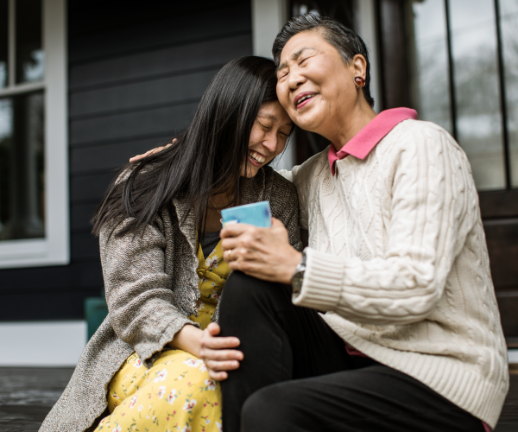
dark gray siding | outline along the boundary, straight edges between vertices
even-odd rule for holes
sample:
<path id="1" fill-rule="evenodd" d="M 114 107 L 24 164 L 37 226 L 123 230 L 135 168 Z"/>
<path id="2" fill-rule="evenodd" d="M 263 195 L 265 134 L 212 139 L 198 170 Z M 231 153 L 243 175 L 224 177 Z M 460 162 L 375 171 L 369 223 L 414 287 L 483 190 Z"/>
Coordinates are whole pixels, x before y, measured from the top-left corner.
<path id="1" fill-rule="evenodd" d="M 97 241 L 91 234 L 89 221 L 116 169 L 131 156 L 163 143 L 186 126 L 206 86 L 217 71 L 230 59 L 252 53 L 250 1 L 221 1 L 161 2 L 95 1 L 69 0 L 69 129 L 70 173 L 71 263 L 67 266 L 0 271 L 0 320 L 82 319 L 84 297 L 99 295 L 102 290 L 102 280 Z"/>

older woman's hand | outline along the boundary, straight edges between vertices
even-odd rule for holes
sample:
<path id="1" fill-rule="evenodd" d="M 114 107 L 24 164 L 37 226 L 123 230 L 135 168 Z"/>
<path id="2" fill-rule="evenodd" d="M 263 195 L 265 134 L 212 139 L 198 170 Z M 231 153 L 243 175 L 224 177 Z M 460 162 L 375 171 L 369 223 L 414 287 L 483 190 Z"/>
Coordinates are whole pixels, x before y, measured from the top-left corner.
<path id="1" fill-rule="evenodd" d="M 290 245 L 286 228 L 280 220 L 272 217 L 272 228 L 260 228 L 245 224 L 230 224 L 221 231 L 223 255 L 232 270 L 238 270 L 258 279 L 289 284 L 298 264 L 303 255 Z"/>
<path id="2" fill-rule="evenodd" d="M 135 162 L 146 157 L 159 152 L 169 147 L 174 144 L 177 140 L 176 138 L 172 140 L 172 142 L 164 146 L 158 147 L 152 149 L 147 151 L 146 153 L 134 156 L 128 160 L 130 163 Z"/>
<path id="3" fill-rule="evenodd" d="M 239 363 L 244 357 L 242 352 L 231 348 L 236 348 L 240 343 L 239 339 L 235 337 L 217 337 L 220 332 L 220 328 L 218 324 L 214 323 L 210 323 L 204 331 L 201 340 L 200 357 L 204 362 L 208 370 L 210 378 L 219 381 L 225 380 L 229 377 L 227 372 L 239 368 Z"/>

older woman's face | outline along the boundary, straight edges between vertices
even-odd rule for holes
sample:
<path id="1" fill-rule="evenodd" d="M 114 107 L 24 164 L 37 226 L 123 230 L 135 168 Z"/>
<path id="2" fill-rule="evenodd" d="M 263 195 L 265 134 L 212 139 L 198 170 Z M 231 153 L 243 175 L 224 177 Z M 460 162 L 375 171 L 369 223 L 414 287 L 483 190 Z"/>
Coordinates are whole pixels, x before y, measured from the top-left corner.
<path id="1" fill-rule="evenodd" d="M 357 101 L 358 93 L 354 83 L 355 71 L 354 64 L 346 65 L 337 50 L 322 37 L 320 31 L 311 30 L 300 33 L 291 38 L 282 50 L 278 72 L 277 94 L 282 105 L 286 110 L 293 121 L 303 129 L 319 133 L 326 136 L 326 129 L 332 126 L 333 122 L 340 121 L 340 117 L 352 110 Z"/>

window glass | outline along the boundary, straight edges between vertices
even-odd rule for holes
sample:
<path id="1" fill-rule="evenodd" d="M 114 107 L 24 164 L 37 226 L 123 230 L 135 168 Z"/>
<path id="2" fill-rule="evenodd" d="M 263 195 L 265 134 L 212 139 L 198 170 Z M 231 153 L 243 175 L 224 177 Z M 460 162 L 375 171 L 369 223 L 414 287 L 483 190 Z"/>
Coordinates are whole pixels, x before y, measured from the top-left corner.
<path id="1" fill-rule="evenodd" d="M 44 130 L 44 97 L 42 91 L 9 98 L 0 98 L 0 240 L 39 238 L 44 237 L 45 233 L 44 226 Z"/>
<path id="2" fill-rule="evenodd" d="M 8 83 L 8 16 L 8 0 L 0 0 L 0 88 L 6 87 Z"/>
<path id="3" fill-rule="evenodd" d="M 42 47 L 42 9 L 41 0 L 16 0 L 16 82 L 21 83 L 39 81 L 43 79 L 44 65 L 44 55 Z"/>
<path id="4" fill-rule="evenodd" d="M 504 75 L 506 91 L 507 121 L 509 144 L 511 175 L 511 181 L 512 187 L 518 187 L 518 0 L 499 0 L 500 10 L 502 44 L 504 67 Z"/>
<path id="5" fill-rule="evenodd" d="M 471 163 L 474 177 L 479 190 L 505 189 L 505 172 L 500 104 L 497 49 L 497 36 L 494 4 L 494 0 L 455 0 L 449 2 L 451 22 L 453 66 L 454 66 L 458 141 L 466 152 Z"/>
<path id="6" fill-rule="evenodd" d="M 411 1 L 407 3 L 408 10 L 406 16 L 410 21 L 407 25 L 408 39 L 410 44 L 408 52 L 409 58 L 409 69 L 411 81 L 411 97 L 413 106 L 418 112 L 420 119 L 435 122 L 451 132 L 452 131 L 449 89 L 448 66 L 447 30 L 444 1 L 426 0 L 424 1 Z"/>

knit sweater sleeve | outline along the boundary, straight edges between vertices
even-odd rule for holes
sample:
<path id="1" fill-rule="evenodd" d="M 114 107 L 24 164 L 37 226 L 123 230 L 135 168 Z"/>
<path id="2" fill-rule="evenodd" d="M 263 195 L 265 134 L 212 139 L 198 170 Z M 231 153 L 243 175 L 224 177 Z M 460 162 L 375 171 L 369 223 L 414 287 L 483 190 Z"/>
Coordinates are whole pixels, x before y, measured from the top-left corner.
<path id="1" fill-rule="evenodd" d="M 163 349 L 186 324 L 200 326 L 188 318 L 175 304 L 171 281 L 172 275 L 166 272 L 165 255 L 167 244 L 161 219 L 156 216 L 155 223 L 147 225 L 142 234 L 120 234 L 129 222 L 129 218 L 117 224 L 108 224 L 101 229 L 100 242 L 101 259 L 105 286 L 106 300 L 108 305 L 110 322 L 117 336 L 126 343 L 132 346 L 147 367 L 151 367 L 157 353 Z"/>
<path id="2" fill-rule="evenodd" d="M 326 311 L 332 311 L 349 320 L 361 323 L 378 325 L 401 324 L 421 321 L 431 312 L 442 295 L 449 272 L 479 214 L 477 196 L 468 161 L 463 151 L 446 132 L 436 126 L 422 124 L 411 129 L 388 149 L 383 161 L 389 173 L 385 180 L 388 200 L 386 219 L 388 246 L 384 255 L 365 262 L 359 258 L 345 259 L 307 247 L 307 266 L 301 292 L 294 300 L 294 304 Z"/>

